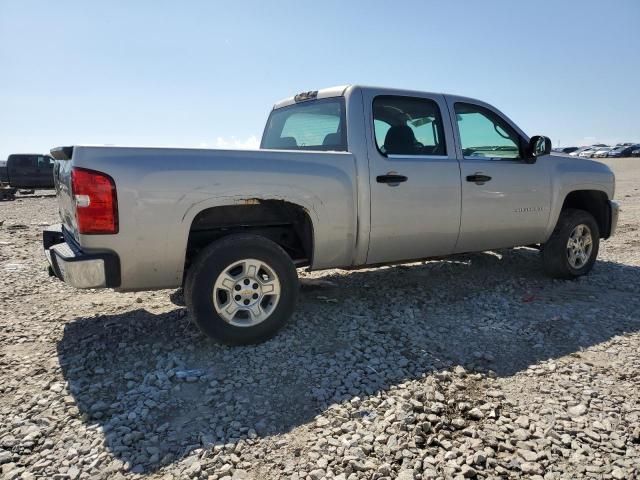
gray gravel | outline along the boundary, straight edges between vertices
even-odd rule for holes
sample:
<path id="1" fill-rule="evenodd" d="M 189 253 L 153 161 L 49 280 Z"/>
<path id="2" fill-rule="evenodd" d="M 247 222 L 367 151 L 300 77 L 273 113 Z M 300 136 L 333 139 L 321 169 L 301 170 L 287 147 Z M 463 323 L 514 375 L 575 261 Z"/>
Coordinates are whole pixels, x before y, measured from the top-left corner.
<path id="1" fill-rule="evenodd" d="M 537 251 L 525 248 L 460 256 L 453 259 L 371 270 L 300 273 L 304 285 L 295 319 L 274 339 L 259 346 L 228 348 L 207 341 L 190 322 L 177 291 L 120 294 L 110 291 L 76 291 L 47 275 L 40 245 L 41 227 L 57 221 L 55 199 L 31 197 L 0 204 L 0 271 L 0 464 L 2 478 L 107 479 L 130 478 L 267 479 L 442 479 L 457 478 L 637 479 L 640 469 L 640 252 L 640 159 L 611 161 L 618 176 L 618 195 L 624 208 L 617 237 L 605 243 L 593 274 L 574 282 L 552 281 L 543 275 Z"/>

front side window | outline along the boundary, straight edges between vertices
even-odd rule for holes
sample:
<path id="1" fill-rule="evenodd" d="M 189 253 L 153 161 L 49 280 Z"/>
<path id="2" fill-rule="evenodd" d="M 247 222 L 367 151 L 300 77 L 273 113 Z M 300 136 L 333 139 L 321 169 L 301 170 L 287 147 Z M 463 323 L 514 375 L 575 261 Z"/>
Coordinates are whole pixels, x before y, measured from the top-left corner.
<path id="1" fill-rule="evenodd" d="M 495 113 L 481 106 L 465 103 L 455 103 L 455 109 L 461 144 L 464 157 L 518 159 L 522 158 L 520 144 L 520 137 L 515 131 L 505 120 Z"/>
<path id="2" fill-rule="evenodd" d="M 376 145 L 380 152 L 386 155 L 446 155 L 446 149 L 442 119 L 439 108 L 436 102 L 427 99 L 401 96 L 379 96 L 374 99 L 373 108 L 374 129 Z"/>
<path id="3" fill-rule="evenodd" d="M 266 127 L 261 146 L 261 149 L 311 150 L 332 151 L 347 151 L 345 112 L 344 111 L 344 99 L 340 97 L 300 103 L 274 110 L 271 114 Z"/>

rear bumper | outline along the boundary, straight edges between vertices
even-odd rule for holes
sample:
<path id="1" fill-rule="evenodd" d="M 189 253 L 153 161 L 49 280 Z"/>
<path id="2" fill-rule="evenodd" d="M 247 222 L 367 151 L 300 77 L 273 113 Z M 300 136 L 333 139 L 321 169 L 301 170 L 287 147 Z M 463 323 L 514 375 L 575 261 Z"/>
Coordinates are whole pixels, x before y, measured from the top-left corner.
<path id="1" fill-rule="evenodd" d="M 46 228 L 43 232 L 43 247 L 53 275 L 68 284 L 76 288 L 117 288 L 120 284 L 120 264 L 118 256 L 112 252 L 90 253 L 83 252 L 73 239 L 64 232 L 61 225 L 55 225 Z"/>
<path id="2" fill-rule="evenodd" d="M 616 230 L 618 221 L 619 213 L 620 208 L 618 202 L 614 201 L 609 201 L 610 215 L 610 222 L 609 237 L 613 236 Z"/>

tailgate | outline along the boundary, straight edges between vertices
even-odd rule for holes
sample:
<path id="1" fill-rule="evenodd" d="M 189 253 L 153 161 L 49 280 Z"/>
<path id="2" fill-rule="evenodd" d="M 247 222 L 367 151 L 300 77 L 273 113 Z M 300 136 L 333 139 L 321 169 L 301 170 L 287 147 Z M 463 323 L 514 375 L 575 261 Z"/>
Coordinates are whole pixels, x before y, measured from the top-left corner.
<path id="1" fill-rule="evenodd" d="M 78 241 L 78 237 L 75 210 L 75 205 L 71 185 L 71 171 L 73 164 L 73 146 L 67 147 L 58 147 L 51 150 L 51 154 L 55 160 L 53 172 L 54 178 L 54 184 L 57 198 L 60 217 L 64 228 Z"/>

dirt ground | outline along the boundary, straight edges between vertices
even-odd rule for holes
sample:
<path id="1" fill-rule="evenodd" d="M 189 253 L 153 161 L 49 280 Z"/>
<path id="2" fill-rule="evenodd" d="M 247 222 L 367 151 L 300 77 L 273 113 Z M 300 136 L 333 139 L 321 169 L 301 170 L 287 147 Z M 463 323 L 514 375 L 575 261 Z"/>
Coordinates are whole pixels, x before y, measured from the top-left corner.
<path id="1" fill-rule="evenodd" d="M 575 281 L 555 281 L 544 276 L 537 250 L 524 248 L 460 256 L 447 260 L 359 271 L 298 272 L 306 280 L 294 319 L 275 339 L 257 346 L 229 348 L 210 342 L 195 329 L 176 291 L 118 293 L 108 290 L 75 291 L 47 274 L 41 243 L 42 226 L 58 222 L 56 200 L 47 191 L 0 204 L 0 459 L 2 479 L 166 478 L 417 479 L 456 478 L 633 479 L 640 473 L 640 158 L 606 160 L 615 172 L 622 211 L 616 236 L 602 243 L 599 260 L 590 275 Z"/>

